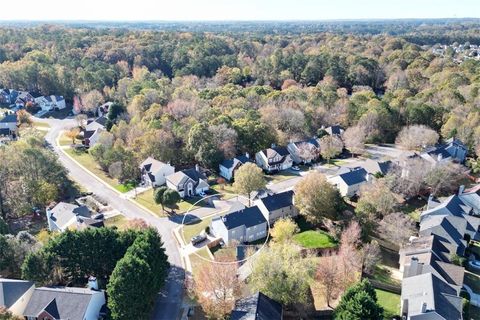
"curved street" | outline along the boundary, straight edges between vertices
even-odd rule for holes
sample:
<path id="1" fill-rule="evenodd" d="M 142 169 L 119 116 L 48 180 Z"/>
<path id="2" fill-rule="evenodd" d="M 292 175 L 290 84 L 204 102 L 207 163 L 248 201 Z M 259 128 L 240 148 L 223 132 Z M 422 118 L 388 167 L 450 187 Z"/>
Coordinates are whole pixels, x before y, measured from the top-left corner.
<path id="1" fill-rule="evenodd" d="M 46 134 L 45 139 L 53 148 L 62 163 L 68 171 L 71 178 L 87 190 L 96 194 L 107 201 L 112 208 L 117 210 L 129 218 L 140 218 L 156 228 L 162 237 L 171 267 L 165 288 L 159 294 L 152 317 L 152 319 L 169 320 L 178 318 L 181 308 L 183 297 L 183 287 L 184 271 L 176 241 L 173 235 L 172 230 L 180 224 L 181 220 L 175 219 L 154 217 L 148 212 L 122 196 L 104 183 L 99 180 L 91 173 L 81 167 L 63 152 L 56 142 L 57 138 L 62 130 L 76 125 L 75 119 L 66 119 L 62 120 L 54 119 L 46 119 L 34 118 L 34 122 L 40 122 L 50 124 L 50 129 Z"/>

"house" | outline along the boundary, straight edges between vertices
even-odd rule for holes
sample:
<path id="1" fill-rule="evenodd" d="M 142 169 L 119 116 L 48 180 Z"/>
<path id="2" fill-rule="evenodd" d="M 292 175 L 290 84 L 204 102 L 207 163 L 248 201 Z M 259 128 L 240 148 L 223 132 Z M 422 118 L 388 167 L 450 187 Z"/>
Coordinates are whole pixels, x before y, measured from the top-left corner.
<path id="1" fill-rule="evenodd" d="M 426 160 L 433 164 L 440 162 L 447 161 L 455 161 L 461 163 L 465 162 L 468 151 L 467 147 L 458 139 L 454 138 L 450 138 L 443 144 L 438 145 L 432 148 L 427 149 L 419 155 Z"/>
<path id="2" fill-rule="evenodd" d="M 331 136 L 334 135 L 341 136 L 343 134 L 344 130 L 341 126 L 337 125 L 332 125 L 334 126 L 330 126 L 324 129 L 327 134 Z"/>
<path id="3" fill-rule="evenodd" d="M 10 105 L 12 103 L 10 99 L 10 90 L 8 89 L 0 89 L 0 104 L 3 105 Z"/>
<path id="4" fill-rule="evenodd" d="M 369 181 L 370 179 L 369 175 L 365 169 L 361 168 L 356 168 L 356 169 L 331 177 L 327 179 L 330 183 L 337 187 L 343 197 L 352 197 L 358 194 L 361 186 Z"/>
<path id="5" fill-rule="evenodd" d="M 223 160 L 221 164 L 220 162 L 219 169 L 219 174 L 224 178 L 229 181 L 233 180 L 235 172 L 239 167 L 248 162 L 253 162 L 250 158 L 250 157 L 248 153 L 244 155 L 235 157 L 235 158 Z"/>
<path id="6" fill-rule="evenodd" d="M 15 137 L 17 133 L 18 129 L 17 118 L 16 114 L 12 113 L 11 114 L 7 114 L 1 119 L 0 120 L 0 136 L 4 136 Z"/>
<path id="7" fill-rule="evenodd" d="M 283 306 L 279 303 L 260 292 L 257 293 L 239 300 L 236 302 L 235 307 L 230 316 L 230 320 L 283 320 Z"/>
<path id="8" fill-rule="evenodd" d="M 141 163 L 140 168 L 142 176 L 142 184 L 154 186 L 154 187 L 164 185 L 166 182 L 166 177 L 175 173 L 175 168 L 169 164 L 162 162 L 157 160 L 152 157 L 149 157 Z"/>
<path id="9" fill-rule="evenodd" d="M 166 177 L 166 183 L 167 187 L 174 190 L 178 192 L 182 198 L 198 195 L 202 192 L 205 192 L 209 190 L 209 185 L 206 177 L 200 170 L 199 166 L 197 165 L 193 168 L 184 170 L 171 174 Z"/>
<path id="10" fill-rule="evenodd" d="M 65 100 L 63 96 L 49 95 L 51 96 L 41 96 L 34 99 L 34 101 L 41 109 L 46 111 L 57 110 L 65 109 L 66 105 Z"/>
<path id="11" fill-rule="evenodd" d="M 362 166 L 369 174 L 373 175 L 380 174 L 384 177 L 388 172 L 391 169 L 392 165 L 391 161 L 380 161 L 369 159 L 367 159 L 362 165 Z"/>
<path id="12" fill-rule="evenodd" d="M 34 104 L 35 100 L 32 95 L 28 92 L 24 91 L 19 91 L 14 95 L 12 90 L 11 93 L 11 99 L 10 99 L 12 103 L 14 102 L 16 107 L 21 108 L 25 107 L 30 104 Z M 16 96 L 15 97 L 15 98 L 12 97 Z"/>
<path id="13" fill-rule="evenodd" d="M 110 107 L 110 106 L 114 103 L 110 101 L 103 104 L 97 108 L 97 113 L 99 117 L 103 116 L 107 114 Z"/>
<path id="14" fill-rule="evenodd" d="M 86 220 L 86 219 L 91 218 L 91 214 L 89 210 L 86 206 L 78 206 L 70 203 L 60 202 L 54 206 L 46 209 L 47 220 L 49 229 L 51 231 L 58 231 L 62 232 L 70 228 L 76 228 Z M 89 223 L 93 226 L 96 224 Z"/>
<path id="15" fill-rule="evenodd" d="M 255 203 L 258 207 L 264 216 L 269 222 L 271 226 L 276 220 L 281 218 L 294 217 L 298 215 L 298 211 L 294 204 L 294 192 L 290 190 L 291 191 L 287 191 L 271 195 L 255 200 Z"/>
<path id="16" fill-rule="evenodd" d="M 320 153 L 320 148 L 319 139 L 315 138 L 304 140 L 305 141 L 292 142 L 287 145 L 287 148 L 291 156 L 294 163 L 297 164 L 307 164 L 312 162 L 318 160 Z"/>
<path id="17" fill-rule="evenodd" d="M 433 319 L 458 320 L 462 319 L 462 298 L 458 296 L 459 292 L 453 287 L 439 277 L 432 273 L 424 273 L 415 276 L 404 278 L 402 282 L 401 299 L 401 314 L 403 319 L 418 320 L 427 320 Z"/>
<path id="18" fill-rule="evenodd" d="M 34 290 L 23 314 L 26 319 L 45 320 L 59 320 L 63 319 L 76 320 L 97 320 L 102 316 L 101 311 L 106 302 L 104 291 L 98 290 L 91 288 L 59 287 L 41 287 Z"/>
<path id="19" fill-rule="evenodd" d="M 276 172 L 288 169 L 292 167 L 293 161 L 291 156 L 286 147 L 277 147 L 273 145 L 271 146 L 273 147 L 257 152 L 255 157 L 256 163 L 261 168 L 268 173 Z"/>
<path id="20" fill-rule="evenodd" d="M 20 280 L 12 279 L 0 278 L 0 309 L 1 307 L 5 308 L 13 314 L 17 316 L 22 316 L 24 311 L 31 296 L 33 292 L 35 287 L 33 281 Z"/>
<path id="21" fill-rule="evenodd" d="M 238 243 L 255 241 L 266 237 L 268 232 L 267 227 L 267 221 L 257 205 L 233 212 L 221 217 L 213 218 L 210 225 L 210 229 L 214 236 L 222 238 L 225 243 L 239 242 Z"/>
<path id="22" fill-rule="evenodd" d="M 105 124 L 107 120 L 105 117 L 100 117 L 94 120 L 88 120 L 86 125 L 83 131 L 83 142 L 82 142 L 87 148 L 95 146 L 98 141 L 100 137 L 102 132 L 106 131 Z"/>

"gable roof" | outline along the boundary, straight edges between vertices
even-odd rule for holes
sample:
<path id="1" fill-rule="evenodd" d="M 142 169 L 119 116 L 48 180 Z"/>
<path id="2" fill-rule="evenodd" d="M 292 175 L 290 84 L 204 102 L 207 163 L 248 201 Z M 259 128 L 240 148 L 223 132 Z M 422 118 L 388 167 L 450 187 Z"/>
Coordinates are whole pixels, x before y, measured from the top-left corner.
<path id="1" fill-rule="evenodd" d="M 222 220 L 225 226 L 228 230 L 236 228 L 243 225 L 247 228 L 261 224 L 266 222 L 265 218 L 258 207 L 259 206 L 253 206 L 230 213 L 222 217 Z"/>
<path id="2" fill-rule="evenodd" d="M 75 288 L 71 287 L 65 288 L 52 288 L 43 287 L 35 289 L 29 302 L 28 303 L 24 312 L 24 317 L 37 317 L 41 312 L 46 311 L 57 319 L 83 320 L 93 294 L 100 293 L 104 293 L 84 288 Z"/>
<path id="3" fill-rule="evenodd" d="M 310 145 L 316 148 L 320 148 L 320 146 L 319 139 L 315 138 L 310 138 L 310 139 L 299 141 L 293 142 L 293 143 L 296 147 L 300 147 L 305 144 Z"/>
<path id="4" fill-rule="evenodd" d="M 390 170 L 391 165 L 391 161 L 380 161 L 369 159 L 367 159 L 362 166 L 367 172 L 371 174 L 375 174 L 379 172 L 384 175 Z"/>
<path id="5" fill-rule="evenodd" d="M 9 308 L 17 302 L 34 284 L 32 281 L 20 280 L 12 279 L 0 278 L 0 307 L 4 307 Z"/>
<path id="6" fill-rule="evenodd" d="M 276 157 L 278 155 L 282 157 L 281 162 L 283 162 L 285 157 L 288 155 L 289 155 L 288 149 L 285 147 L 271 147 L 273 148 L 268 148 L 261 151 L 265 156 L 268 160 L 269 159 Z"/>
<path id="7" fill-rule="evenodd" d="M 149 157 L 141 163 L 140 167 L 145 169 L 147 172 L 151 172 L 155 174 L 157 172 L 163 168 L 164 166 L 169 165 L 165 163 L 157 160 L 152 157 Z"/>
<path id="8" fill-rule="evenodd" d="M 9 114 L 5 115 L 3 119 L 0 120 L 0 123 L 17 123 L 17 118 L 16 114 Z"/>
<path id="9" fill-rule="evenodd" d="M 240 162 L 240 164 L 244 164 L 248 162 L 253 162 L 250 158 L 245 155 L 241 155 L 230 159 L 224 159 L 220 165 L 228 169 L 235 168 Z"/>
<path id="10" fill-rule="evenodd" d="M 367 181 L 367 176 L 368 174 L 366 170 L 362 168 L 361 168 L 338 175 L 340 178 L 349 186 L 361 183 Z"/>
<path id="11" fill-rule="evenodd" d="M 332 125 L 334 126 L 330 126 L 324 129 L 329 135 L 341 135 L 343 128 L 341 126 L 337 125 Z"/>
<path id="12" fill-rule="evenodd" d="M 100 117 L 96 119 L 88 122 L 85 128 L 85 130 L 89 130 L 88 131 L 100 129 L 105 130 L 106 117 Z"/>
<path id="13" fill-rule="evenodd" d="M 264 204 L 268 211 L 273 211 L 293 205 L 293 199 L 294 193 L 292 190 L 288 191 L 287 191 L 271 195 L 269 195 L 259 200 L 260 201 Z"/>
<path id="14" fill-rule="evenodd" d="M 283 313 L 281 304 L 277 302 L 265 295 L 260 292 L 258 292 L 250 296 L 239 300 L 237 300 L 235 308 L 230 317 L 231 320 L 281 320 Z"/>
<path id="15" fill-rule="evenodd" d="M 85 206 L 78 206 L 70 203 L 60 202 L 54 207 L 48 210 L 51 214 L 50 220 L 51 218 L 58 227 L 63 229 L 73 222 L 73 218 L 78 216 L 89 217 L 90 213 L 89 209 Z"/>

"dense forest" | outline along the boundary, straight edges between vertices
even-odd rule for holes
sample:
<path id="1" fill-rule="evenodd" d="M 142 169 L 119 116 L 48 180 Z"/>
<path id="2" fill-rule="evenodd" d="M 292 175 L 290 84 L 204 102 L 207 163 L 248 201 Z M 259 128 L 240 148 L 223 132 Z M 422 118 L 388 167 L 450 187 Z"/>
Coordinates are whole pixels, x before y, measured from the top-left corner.
<path id="1" fill-rule="evenodd" d="M 5 26 L 0 29 L 0 87 L 28 90 L 33 93 L 64 95 L 71 104 L 78 97 L 86 97 L 82 107 L 87 111 L 104 101 L 116 101 L 111 117 L 111 129 L 91 152 L 104 168 L 120 160 L 126 173 L 147 155 L 182 166 L 198 162 L 214 170 L 221 159 L 243 152 L 253 153 L 274 143 L 280 144 L 316 135 L 325 126 L 336 124 L 361 127 L 368 142 L 392 142 L 403 126 L 414 124 L 428 125 L 439 132 L 444 139 L 455 136 L 463 140 L 473 152 L 480 153 L 480 60 L 471 58 L 459 63 L 450 58 L 433 55 L 430 45 L 468 42 L 472 44 L 480 44 L 480 24 L 477 20 L 423 22 L 414 20 L 391 22 L 286 23 L 220 24 L 216 25 L 187 23 L 177 29 L 186 31 L 170 31 L 167 24 L 154 28 L 155 24 L 137 24 L 126 30 L 122 24 L 101 28 L 94 25 L 24 25 L 20 27 Z"/>

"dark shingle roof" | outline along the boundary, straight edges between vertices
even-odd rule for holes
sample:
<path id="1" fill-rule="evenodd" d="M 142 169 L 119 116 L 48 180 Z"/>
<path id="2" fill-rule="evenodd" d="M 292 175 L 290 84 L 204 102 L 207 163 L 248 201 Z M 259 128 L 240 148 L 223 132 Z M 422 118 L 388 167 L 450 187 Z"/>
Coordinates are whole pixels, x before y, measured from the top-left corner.
<path id="1" fill-rule="evenodd" d="M 243 299 L 238 300 L 230 318 L 232 320 L 282 320 L 282 305 L 265 295 L 260 292 L 257 293 Z"/>
<path id="2" fill-rule="evenodd" d="M 182 170 L 182 172 L 196 182 L 197 182 L 201 179 L 205 180 L 207 179 L 205 175 L 202 173 L 196 170 L 196 168 L 189 168 L 191 169 Z"/>
<path id="3" fill-rule="evenodd" d="M 16 123 L 17 121 L 17 116 L 14 114 L 8 114 L 7 116 L 6 114 L 4 118 L 0 120 L 1 123 Z"/>
<path id="4" fill-rule="evenodd" d="M 343 129 L 338 125 L 332 125 L 334 126 L 327 127 L 325 130 L 329 135 L 340 135 Z"/>
<path id="5" fill-rule="evenodd" d="M 84 316 L 93 294 L 97 292 L 89 289 L 79 288 L 36 288 L 33 293 L 29 302 L 28 303 L 24 312 L 24 316 L 29 317 L 37 317 L 42 311 L 53 312 L 57 313 L 57 319 L 83 320 Z"/>
<path id="6" fill-rule="evenodd" d="M 6 128 L 0 128 L 0 136 L 9 136 L 11 133 L 10 129 Z"/>
<path id="7" fill-rule="evenodd" d="M 341 174 L 340 177 L 347 185 L 353 185 L 367 181 L 367 172 L 365 169 L 361 168 L 345 173 Z"/>
<path id="8" fill-rule="evenodd" d="M 293 204 L 293 200 L 294 192 L 290 190 L 291 191 L 287 191 L 280 193 L 270 195 L 259 200 L 263 202 L 268 211 L 272 211 L 291 206 Z"/>
<path id="9" fill-rule="evenodd" d="M 33 282 L 29 281 L 21 280 L 0 278 L 0 307 L 4 307 L 9 308 L 14 304 L 33 286 Z"/>
<path id="10" fill-rule="evenodd" d="M 223 222 L 228 230 L 233 229 L 242 225 L 243 225 L 247 228 L 261 224 L 266 222 L 265 218 L 257 206 L 246 208 L 226 215 L 222 218 Z"/>

